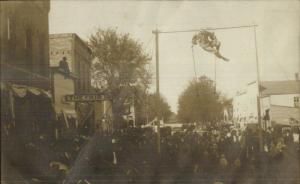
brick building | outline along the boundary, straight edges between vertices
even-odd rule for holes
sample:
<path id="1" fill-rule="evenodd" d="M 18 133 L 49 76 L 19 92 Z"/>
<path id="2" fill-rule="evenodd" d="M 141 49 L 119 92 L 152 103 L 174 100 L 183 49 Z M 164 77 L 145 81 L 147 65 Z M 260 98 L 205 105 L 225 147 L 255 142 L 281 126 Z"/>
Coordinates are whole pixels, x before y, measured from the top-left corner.
<path id="1" fill-rule="evenodd" d="M 72 139 L 75 134 L 76 134 L 76 130 L 78 125 L 76 111 L 74 102 L 67 102 L 64 100 L 64 96 L 67 95 L 74 94 L 76 77 L 71 73 L 67 74 L 61 68 L 57 67 L 51 67 L 51 73 L 52 95 L 53 101 L 55 105 L 55 111 L 58 118 L 59 126 L 55 126 L 55 138 L 58 139 L 62 137 L 66 137 L 70 139 Z"/>
<path id="2" fill-rule="evenodd" d="M 43 0 L 39 1 L 0 1 L 1 45 L 1 104 L 6 108 L 1 108 L 1 121 L 7 123 L 2 126 L 13 128 L 22 141 L 31 141 L 36 134 L 44 134 L 51 135 L 51 130 L 52 104 L 50 90 L 49 55 L 49 35 L 48 16 L 50 8 L 50 4 L 49 0 Z"/>
<path id="3" fill-rule="evenodd" d="M 49 36 L 48 15 L 50 8 L 50 4 L 49 0 L 42 0 L 40 1 L 1 1 L 0 11 L 1 43 L 0 47 L 1 53 L 1 80 L 11 82 L 17 84 L 27 85 L 42 88 L 48 90 L 50 88 L 49 67 Z"/>
<path id="4" fill-rule="evenodd" d="M 49 147 L 54 135 L 54 111 L 52 107 L 52 99 L 50 93 L 49 50 L 49 31 L 48 16 L 50 8 L 50 0 L 40 0 L 38 1 L 0 1 L 0 38 L 1 82 L 1 157 L 4 158 L 5 164 L 1 164 L 1 182 L 14 183 L 18 182 L 27 183 L 13 173 L 19 172 L 22 175 L 34 175 L 38 177 L 46 173 L 47 168 L 49 164 Z M 29 147 L 35 147 L 37 151 L 30 150 Z"/>
<path id="5" fill-rule="evenodd" d="M 91 65 L 91 51 L 85 42 L 78 36 L 74 33 L 69 33 L 65 34 L 50 34 L 50 67 L 54 67 L 58 66 L 60 61 L 64 57 L 66 57 L 70 70 L 70 72 L 74 74 L 77 78 L 75 85 L 75 94 L 82 94 L 89 93 L 91 89 L 91 75 L 90 71 Z"/>
<path id="6" fill-rule="evenodd" d="M 92 57 L 91 56 L 91 50 L 83 40 L 74 33 L 68 33 L 64 34 L 52 34 L 49 39 L 50 45 L 50 65 L 52 69 L 59 66 L 61 60 L 65 57 L 66 61 L 68 64 L 70 74 L 69 75 L 73 76 L 74 82 L 74 89 L 69 88 L 68 90 L 61 89 L 67 87 L 63 85 L 53 85 L 52 94 L 58 94 L 58 91 L 62 92 L 60 96 L 75 94 L 87 94 L 92 93 L 91 84 L 91 71 L 90 73 Z M 94 107 L 92 103 L 83 102 L 76 102 L 75 105 L 76 112 L 76 116 L 78 123 L 78 129 L 85 129 L 86 134 L 90 133 L 94 126 Z M 56 113 L 66 112 L 67 110 L 66 106 L 63 106 L 64 102 L 62 100 L 55 97 L 55 103 L 56 109 L 60 109 L 60 111 Z M 62 84 L 64 80 L 58 81 L 54 79 L 54 83 L 58 84 Z M 63 109 L 57 107 L 59 106 L 65 108 Z"/>

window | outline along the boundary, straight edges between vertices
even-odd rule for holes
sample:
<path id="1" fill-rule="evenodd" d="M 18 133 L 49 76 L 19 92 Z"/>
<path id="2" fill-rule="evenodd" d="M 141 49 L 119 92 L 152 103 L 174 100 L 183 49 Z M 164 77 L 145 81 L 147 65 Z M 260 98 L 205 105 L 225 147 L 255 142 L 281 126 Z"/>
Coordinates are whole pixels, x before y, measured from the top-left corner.
<path id="1" fill-rule="evenodd" d="M 294 107 L 299 107 L 299 97 L 294 97 Z"/>

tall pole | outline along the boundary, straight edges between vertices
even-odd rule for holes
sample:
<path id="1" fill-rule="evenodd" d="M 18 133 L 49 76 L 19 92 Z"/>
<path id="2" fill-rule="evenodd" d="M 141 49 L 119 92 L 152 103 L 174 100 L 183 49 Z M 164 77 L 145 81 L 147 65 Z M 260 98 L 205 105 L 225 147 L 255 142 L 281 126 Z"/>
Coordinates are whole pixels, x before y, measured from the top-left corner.
<path id="1" fill-rule="evenodd" d="M 217 92 L 217 60 L 215 55 L 214 58 L 214 71 L 215 85 L 214 84 L 215 90 L 215 95 Z"/>
<path id="2" fill-rule="evenodd" d="M 149 109 L 149 103 L 148 94 L 146 90 L 146 123 L 148 126 L 149 120 L 149 111 L 148 113 Z"/>
<path id="3" fill-rule="evenodd" d="M 259 130 L 259 147 L 260 151 L 263 151 L 263 143 L 262 130 L 261 113 L 261 108 L 260 95 L 261 97 L 260 88 L 260 73 L 258 57 L 257 46 L 256 29 L 255 25 L 253 28 L 254 34 L 255 49 L 256 59 L 257 81 L 257 88 L 258 92 L 257 99 L 257 109 L 258 117 L 257 115 L 258 120 Z"/>
<path id="4" fill-rule="evenodd" d="M 157 106 L 157 113 L 158 111 L 157 118 L 157 153 L 160 157 L 161 150 L 160 143 L 160 117 L 159 112 L 160 112 L 159 108 L 159 104 L 158 103 L 160 98 L 159 81 L 159 31 L 156 29 L 157 30 L 153 31 L 153 34 L 155 34 L 156 52 L 156 88 Z"/>

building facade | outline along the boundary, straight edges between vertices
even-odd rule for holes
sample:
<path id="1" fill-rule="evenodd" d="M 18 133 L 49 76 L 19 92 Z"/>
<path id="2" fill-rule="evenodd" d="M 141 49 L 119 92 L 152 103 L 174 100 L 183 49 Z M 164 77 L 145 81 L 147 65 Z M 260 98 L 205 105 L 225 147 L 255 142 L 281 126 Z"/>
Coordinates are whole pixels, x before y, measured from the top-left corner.
<path id="1" fill-rule="evenodd" d="M 257 101 L 257 95 L 258 93 L 257 86 L 256 82 L 252 82 L 247 84 L 246 88 L 238 92 L 237 93 L 232 102 L 233 108 L 233 120 L 235 124 L 242 128 L 244 128 L 247 123 L 256 123 L 258 122 Z"/>
<path id="2" fill-rule="evenodd" d="M 49 0 L 42 0 L 40 1 L 1 1 L 0 7 L 1 41 L 1 99 L 6 99 L 0 102 L 6 108 L 0 110 L 7 111 L 7 115 L 1 120 L 6 122 L 5 127 L 13 129 L 24 143 L 32 140 L 35 135 L 42 134 L 50 136 L 52 128 L 52 106 L 50 90 L 49 55 L 49 35 L 48 16 L 50 8 L 50 4 Z"/>
<path id="3" fill-rule="evenodd" d="M 260 87 L 260 98 L 261 119 L 263 127 L 265 128 L 273 126 L 277 124 L 289 123 L 288 120 L 295 120 L 296 122 L 300 122 L 300 110 L 299 106 L 300 90 L 300 80 L 289 80 L 287 81 L 262 81 Z M 258 115 L 257 108 L 258 110 L 257 101 L 258 91 L 256 82 L 251 82 L 253 83 L 249 83 L 244 91 L 238 93 L 233 99 L 233 117 L 234 121 L 238 126 L 243 127 L 248 123 L 257 123 L 258 121 L 257 115 Z"/>
<path id="4" fill-rule="evenodd" d="M 1 53 L 1 80 L 11 82 L 17 84 L 27 85 L 41 88 L 49 90 L 50 86 L 49 69 L 49 35 L 48 16 L 50 8 L 50 0 L 42 0 L 40 1 L 1 1 L 0 12 L 0 18 L 1 30 L 0 37 L 1 43 L 0 47 Z"/>
<path id="5" fill-rule="evenodd" d="M 16 178 L 9 179 L 12 168 L 9 164 L 14 163 L 13 169 L 21 174 L 28 173 L 28 168 L 33 171 L 39 171 L 39 174 L 35 173 L 37 177 L 46 173 L 46 169 L 45 165 L 49 165 L 49 149 L 50 143 L 53 139 L 54 131 L 53 127 L 55 118 L 50 91 L 51 82 L 49 68 L 49 29 L 48 18 L 50 7 L 50 0 L 40 0 L 38 1 L 0 1 L 0 45 L 1 77 L 1 137 L 2 144 L 1 156 L 7 161 L 5 165 L 1 165 L 1 171 L 4 170 L 4 176 L 1 175 L 1 182 L 12 181 L 17 182 Z M 39 153 L 32 151 L 31 147 L 39 148 Z"/>
<path id="6" fill-rule="evenodd" d="M 67 137 L 74 138 L 69 134 L 71 133 L 75 135 L 76 135 L 78 126 L 77 115 L 75 106 L 75 102 L 67 102 L 64 100 L 64 96 L 67 95 L 74 94 L 76 77 L 70 73 L 67 74 L 65 71 L 58 67 L 51 67 L 51 72 L 52 96 L 54 104 L 56 114 L 58 118 L 59 125 L 55 127 L 55 138 L 58 139 L 62 137 Z"/>
<path id="7" fill-rule="evenodd" d="M 55 99 L 55 106 L 64 107 L 61 105 L 65 103 L 61 98 L 65 95 L 79 95 L 88 94 L 92 93 L 91 84 L 91 71 L 90 73 L 92 59 L 91 55 L 91 51 L 87 45 L 77 34 L 73 33 L 68 33 L 64 34 L 52 34 L 49 39 L 50 45 L 50 64 L 51 68 L 60 67 L 63 59 L 67 64 L 67 72 L 69 76 L 73 76 L 74 82 L 74 88 L 67 89 L 61 94 L 59 99 Z M 78 129 L 80 129 L 81 133 L 88 135 L 91 133 L 95 123 L 94 118 L 94 107 L 93 103 L 89 102 L 75 102 L 76 118 L 78 125 Z M 67 86 L 55 86 L 54 84 L 53 95 L 60 91 Z M 63 79 L 60 81 L 56 81 L 55 78 L 53 82 L 62 84 Z M 68 111 L 66 108 L 62 111 Z"/>
<path id="8" fill-rule="evenodd" d="M 69 33 L 65 34 L 54 34 L 50 35 L 50 67 L 57 67 L 60 61 L 65 57 L 68 63 L 70 70 L 70 72 L 76 76 L 75 89 L 75 94 L 85 94 L 91 92 L 91 71 L 90 73 L 91 65 L 91 51 L 85 42 L 78 36 L 74 33 Z"/>
<path id="9" fill-rule="evenodd" d="M 287 81 L 267 81 L 263 82 L 261 92 L 261 102 L 262 116 L 264 121 L 264 127 L 268 127 L 273 126 L 277 124 L 288 124 L 292 121 L 300 123 L 300 108 L 299 104 L 300 94 L 300 80 L 289 80 Z"/>

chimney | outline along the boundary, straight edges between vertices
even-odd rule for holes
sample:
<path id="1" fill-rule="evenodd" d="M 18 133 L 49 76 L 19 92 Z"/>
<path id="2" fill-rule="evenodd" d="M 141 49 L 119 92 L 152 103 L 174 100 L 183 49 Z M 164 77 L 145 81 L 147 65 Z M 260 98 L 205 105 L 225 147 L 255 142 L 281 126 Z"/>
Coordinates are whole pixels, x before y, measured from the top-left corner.
<path id="1" fill-rule="evenodd" d="M 295 73 L 295 80 L 298 81 L 299 79 L 299 73 Z"/>

